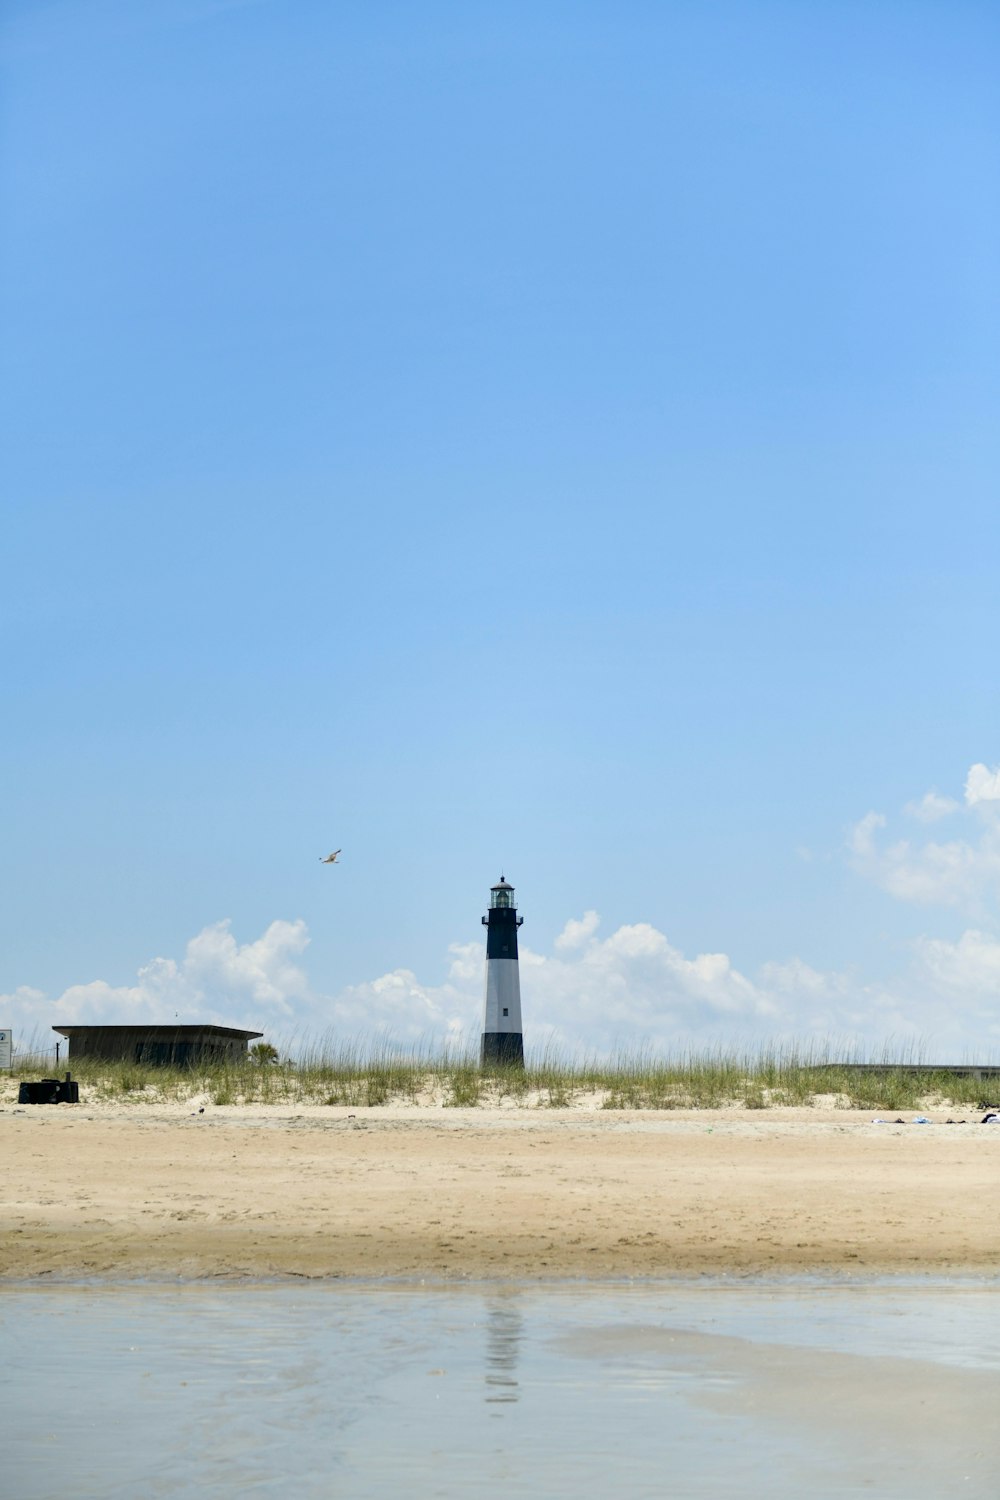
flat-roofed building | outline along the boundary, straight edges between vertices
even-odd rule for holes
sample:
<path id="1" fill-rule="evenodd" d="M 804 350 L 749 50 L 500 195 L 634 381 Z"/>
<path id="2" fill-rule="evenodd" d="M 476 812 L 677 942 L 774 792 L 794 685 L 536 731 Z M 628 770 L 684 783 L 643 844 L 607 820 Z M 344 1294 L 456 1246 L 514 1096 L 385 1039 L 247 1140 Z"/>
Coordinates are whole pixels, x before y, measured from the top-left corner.
<path id="1" fill-rule="evenodd" d="M 208 1063 L 235 1062 L 246 1056 L 249 1042 L 262 1036 L 262 1032 L 206 1024 L 176 1025 L 78 1025 L 54 1026 L 53 1030 L 70 1041 L 70 1055 L 74 1062 L 86 1059 L 135 1062 L 153 1066 L 185 1067 Z"/>

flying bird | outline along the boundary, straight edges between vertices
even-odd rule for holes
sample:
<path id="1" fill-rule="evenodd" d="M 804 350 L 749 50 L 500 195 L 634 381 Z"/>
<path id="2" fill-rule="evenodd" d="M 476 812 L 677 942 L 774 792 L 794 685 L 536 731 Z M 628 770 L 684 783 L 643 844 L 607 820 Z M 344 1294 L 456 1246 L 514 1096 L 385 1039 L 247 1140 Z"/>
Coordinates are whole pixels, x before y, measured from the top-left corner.
<path id="1" fill-rule="evenodd" d="M 336 863 L 342 850 L 338 849 L 324 858 L 320 856 L 320 862 L 331 864 Z"/>

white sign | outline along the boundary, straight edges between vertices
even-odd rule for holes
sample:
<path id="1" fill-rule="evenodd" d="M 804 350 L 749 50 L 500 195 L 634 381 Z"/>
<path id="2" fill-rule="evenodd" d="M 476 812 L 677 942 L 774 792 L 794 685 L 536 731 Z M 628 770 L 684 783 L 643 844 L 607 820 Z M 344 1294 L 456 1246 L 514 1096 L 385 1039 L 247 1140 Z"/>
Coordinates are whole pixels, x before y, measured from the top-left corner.
<path id="1" fill-rule="evenodd" d="M 10 1030 L 0 1029 L 0 1068 L 10 1069 L 12 1066 L 12 1034 Z"/>

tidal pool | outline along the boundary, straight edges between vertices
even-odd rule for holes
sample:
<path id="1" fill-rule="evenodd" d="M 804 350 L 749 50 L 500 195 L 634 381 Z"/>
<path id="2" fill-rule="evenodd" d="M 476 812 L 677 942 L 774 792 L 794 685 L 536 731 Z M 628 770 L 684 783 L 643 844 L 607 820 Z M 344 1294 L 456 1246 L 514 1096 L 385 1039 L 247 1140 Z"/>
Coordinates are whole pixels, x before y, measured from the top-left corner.
<path id="1" fill-rule="evenodd" d="M 918 1284 L 707 1283 L 445 1286 L 285 1282 L 253 1284 L 7 1286 L 0 1295 L 3 1493 L 28 1500 L 67 1495 L 126 1500 L 158 1496 L 447 1497 L 730 1497 L 913 1500 L 951 1495 L 993 1500 L 1000 1494 L 1000 1286 L 973 1282 Z"/>

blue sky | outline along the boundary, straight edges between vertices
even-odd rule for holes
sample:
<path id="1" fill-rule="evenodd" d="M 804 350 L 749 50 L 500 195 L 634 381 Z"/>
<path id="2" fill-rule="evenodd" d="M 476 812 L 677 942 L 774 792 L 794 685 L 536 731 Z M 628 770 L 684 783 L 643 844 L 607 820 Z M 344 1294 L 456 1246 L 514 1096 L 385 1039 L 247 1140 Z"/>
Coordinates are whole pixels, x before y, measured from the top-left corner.
<path id="1" fill-rule="evenodd" d="M 481 910 L 501 867 L 519 887 L 527 1030 L 590 1047 L 726 1035 L 919 1036 L 935 1048 L 1000 1054 L 1000 813 L 996 603 L 1000 15 L 981 3 L 444 4 L 9 2 L 0 31 L 3 375 L 5 729 L 0 741 L 5 816 L 0 983 L 6 1025 L 182 1012 L 269 1026 L 384 1028 L 400 1036 L 478 1025 Z M 342 867 L 322 869 L 317 857 L 340 844 Z"/>

